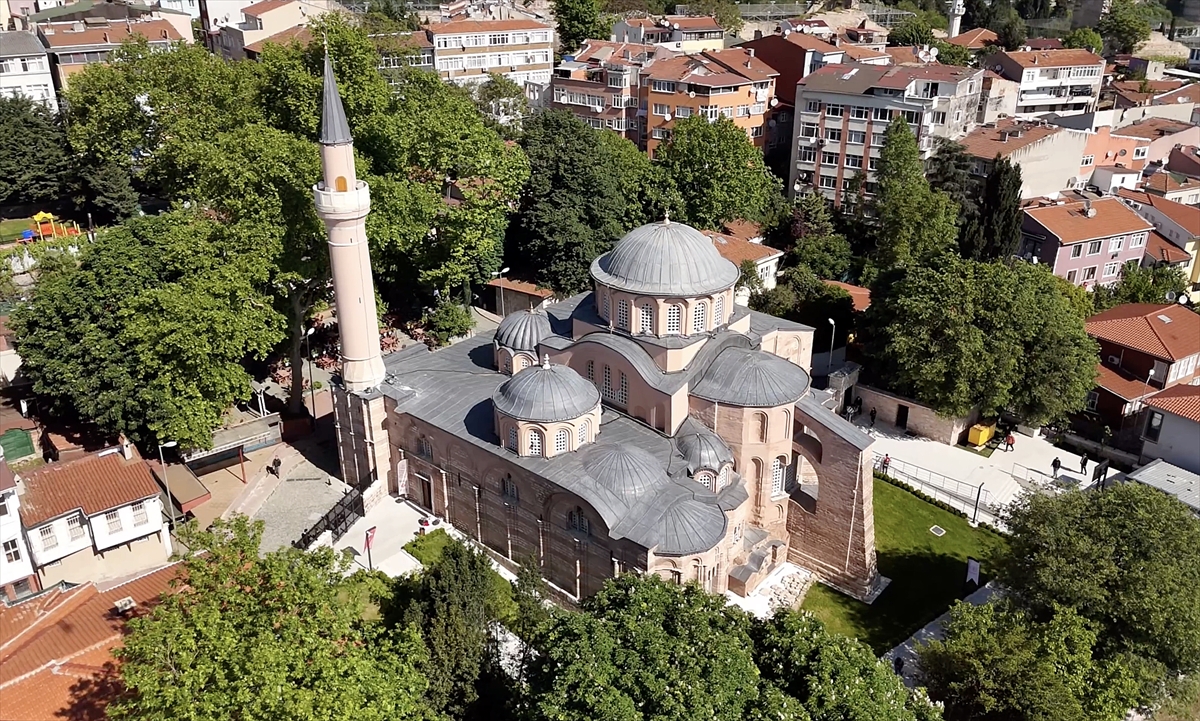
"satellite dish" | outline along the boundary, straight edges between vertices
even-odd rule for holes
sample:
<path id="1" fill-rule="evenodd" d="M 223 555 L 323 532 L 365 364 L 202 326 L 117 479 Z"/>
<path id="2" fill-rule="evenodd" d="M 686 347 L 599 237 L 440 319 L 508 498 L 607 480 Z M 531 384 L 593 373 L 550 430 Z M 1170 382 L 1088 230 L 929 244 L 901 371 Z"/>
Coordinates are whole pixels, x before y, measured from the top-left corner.
<path id="1" fill-rule="evenodd" d="M 668 122 L 672 120 L 672 114 L 668 113 L 664 115 L 664 121 Z"/>
<path id="2" fill-rule="evenodd" d="M 923 63 L 928 63 L 933 60 L 933 56 L 928 51 L 923 50 L 918 53 L 918 59 Z"/>
<path id="3" fill-rule="evenodd" d="M 785 37 L 789 36 L 792 31 L 790 30 L 783 30 L 782 34 L 784 38 Z"/>
<path id="4" fill-rule="evenodd" d="M 769 103 L 771 107 L 773 107 L 777 106 L 779 102 L 777 98 L 772 98 Z"/>
<path id="5" fill-rule="evenodd" d="M 1166 300 L 1168 303 L 1175 302 L 1179 295 L 1176 291 L 1170 290 L 1166 292 Z"/>
<path id="6" fill-rule="evenodd" d="M 811 34 L 813 31 L 811 27 L 807 26 L 801 26 L 800 31 L 803 33 L 807 34 Z"/>
<path id="7" fill-rule="evenodd" d="M 696 93 L 693 91 L 689 91 L 688 93 L 688 97 L 690 98 L 694 98 L 696 97 Z"/>
<path id="8" fill-rule="evenodd" d="M 928 51 L 932 58 L 936 58 L 939 53 L 939 49 L 936 47 L 930 47 Z"/>
<path id="9" fill-rule="evenodd" d="M 1176 302 L 1181 305 L 1187 305 L 1191 303 L 1190 297 L 1186 294 L 1180 294 Z"/>
<path id="10" fill-rule="evenodd" d="M 680 27 L 678 23 L 674 23 L 673 25 L 673 29 L 678 30 Z"/>

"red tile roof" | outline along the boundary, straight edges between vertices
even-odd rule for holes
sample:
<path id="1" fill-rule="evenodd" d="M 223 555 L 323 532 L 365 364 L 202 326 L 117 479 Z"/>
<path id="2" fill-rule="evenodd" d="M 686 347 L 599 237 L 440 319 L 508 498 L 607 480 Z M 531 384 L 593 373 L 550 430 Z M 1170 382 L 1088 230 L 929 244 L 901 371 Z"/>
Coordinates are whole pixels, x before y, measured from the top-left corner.
<path id="1" fill-rule="evenodd" d="M 1180 248 L 1156 231 L 1151 231 L 1145 250 L 1145 255 L 1150 257 L 1157 262 L 1163 262 L 1172 264 L 1188 262 L 1191 258 L 1190 254 Z"/>
<path id="2" fill-rule="evenodd" d="M 1176 304 L 1127 304 L 1113 308 L 1089 318 L 1085 325 L 1087 333 L 1093 337 L 1144 353 L 1165 361 L 1176 361 L 1200 352 L 1200 315 Z"/>
<path id="3" fill-rule="evenodd" d="M 1172 149 L 1168 156 L 1165 167 L 1171 171 L 1194 177 L 1200 177 L 1200 146 L 1195 145 L 1185 146 L 1180 145 Z"/>
<path id="4" fill-rule="evenodd" d="M 988 160 L 994 159 L 997 154 L 1004 157 L 1060 132 L 1064 132 L 1064 128 L 1054 125 L 1044 125 L 1034 122 L 1023 122 L 1010 119 L 996 121 L 995 127 L 979 126 L 959 141 L 970 155 Z M 1014 131 L 1020 131 L 1020 137 L 1015 136 Z"/>
<path id="5" fill-rule="evenodd" d="M 24 525 L 31 527 L 78 509 L 89 516 L 158 495 L 160 491 L 149 467 L 133 449 L 133 459 L 127 460 L 117 451 L 110 450 L 99 454 L 91 454 L 69 462 L 51 464 L 21 475 L 26 489 L 21 502 L 20 514 Z"/>
<path id="6" fill-rule="evenodd" d="M 245 45 L 244 51 L 258 53 L 262 51 L 266 44 L 270 43 L 283 46 L 289 44 L 294 41 L 303 45 L 308 43 L 312 38 L 312 34 L 309 28 L 303 25 L 299 25 L 287 29 L 281 32 L 246 46 Z"/>
<path id="7" fill-rule="evenodd" d="M 1092 66 L 1101 65 L 1104 61 L 1102 57 L 1087 50 L 1079 49 L 1054 49 L 1056 50 L 1014 51 L 1002 53 L 1022 67 L 1061 67 Z"/>
<path id="8" fill-rule="evenodd" d="M 844 53 L 848 59 L 859 61 L 873 60 L 891 57 L 885 52 L 879 51 L 869 48 L 848 43 L 838 46 Z"/>
<path id="9" fill-rule="evenodd" d="M 707 51 L 658 59 L 646 66 L 642 73 L 654 79 L 686 82 L 715 87 L 738 85 L 766 81 L 780 74 L 760 58 L 752 57 L 748 49 L 736 47 L 722 50 Z"/>
<path id="10" fill-rule="evenodd" d="M 1180 89 L 1185 85 L 1182 81 L 1170 80 L 1159 80 L 1155 81 L 1147 80 L 1124 80 L 1112 82 L 1110 86 L 1116 91 L 1117 95 L 1134 105 L 1140 105 L 1154 99 L 1157 95 Z"/>
<path id="11" fill-rule="evenodd" d="M 428 31 L 434 34 L 467 33 L 478 33 L 523 30 L 542 30 L 550 28 L 547 24 L 527 19 L 508 19 L 506 20 L 463 20 L 432 24 L 427 26 Z"/>
<path id="12" fill-rule="evenodd" d="M 710 231 L 703 232 L 712 240 L 719 253 L 727 260 L 739 266 L 747 260 L 757 263 L 783 255 L 782 251 L 759 243 L 753 243 L 742 238 Z"/>
<path id="13" fill-rule="evenodd" d="M 976 28 L 947 39 L 946 42 L 971 49 L 979 49 L 996 44 L 998 40 L 998 35 L 994 32 L 986 28 Z"/>
<path id="14" fill-rule="evenodd" d="M 145 613 L 170 587 L 171 581 L 180 574 L 179 564 L 172 564 L 103 591 L 90 583 L 65 590 L 55 589 L 9 607 L 0 607 L 0 714 L 6 719 L 25 721 L 100 720 L 105 718 L 104 708 L 120 690 L 112 651 L 121 646 L 126 617 L 115 612 L 115 601 L 129 596 L 140 608 L 130 614 Z"/>
<path id="15" fill-rule="evenodd" d="M 1062 244 L 1068 244 L 1123 234 L 1153 230 L 1153 225 L 1143 218 L 1117 198 L 1107 197 L 1091 201 L 1092 216 L 1087 215 L 1087 205 L 1083 202 L 1074 202 L 1058 205 L 1025 208 L 1024 213 L 1060 240 Z"/>
<path id="16" fill-rule="evenodd" d="M 871 305 L 871 296 L 870 289 L 842 282 L 829 280 L 822 281 L 829 285 L 837 287 L 847 292 L 850 296 L 853 302 L 854 310 L 860 312 L 865 311 Z"/>
<path id="17" fill-rule="evenodd" d="M 1144 379 L 1138 379 L 1126 371 L 1112 368 L 1097 362 L 1096 370 L 1097 374 L 1095 385 L 1108 391 L 1125 401 L 1135 401 L 1158 390 L 1152 386 L 1148 386 Z"/>
<path id="18" fill-rule="evenodd" d="M 488 281 L 487 285 L 497 287 L 543 298 L 552 298 L 554 294 L 552 290 L 541 288 L 532 283 L 504 278 L 497 278 Z"/>
<path id="19" fill-rule="evenodd" d="M 1185 205 L 1155 194 L 1120 188 L 1117 192 L 1121 198 L 1126 198 L 1154 208 L 1187 232 L 1194 236 L 1200 236 L 1200 208 L 1193 206 Z M 1163 170 L 1155 175 L 1163 175 Z"/>
<path id="20" fill-rule="evenodd" d="M 1180 121 L 1163 118 L 1147 118 L 1131 125 L 1120 128 L 1116 133 L 1122 136 L 1148 138 L 1152 140 L 1184 131 L 1192 127 L 1190 124 Z"/>
<path id="21" fill-rule="evenodd" d="M 263 0 L 247 7 L 242 10 L 243 15 L 247 15 L 257 17 L 263 14 L 279 8 L 297 1 L 298 0 Z"/>
<path id="22" fill-rule="evenodd" d="M 1186 385 L 1181 384 L 1163 390 L 1145 401 L 1147 405 L 1169 412 L 1200 424 L 1200 386 Z"/>
<path id="23" fill-rule="evenodd" d="M 1034 50 L 1046 50 L 1061 49 L 1064 47 L 1061 40 L 1057 38 L 1030 38 L 1025 41 L 1025 46 L 1029 47 Z"/>
<path id="24" fill-rule="evenodd" d="M 1200 181 L 1181 174 L 1173 173 L 1166 170 L 1160 170 L 1147 178 L 1144 183 L 1145 189 L 1160 194 L 1172 193 L 1182 191 L 1200 189 Z"/>
<path id="25" fill-rule="evenodd" d="M 137 21 L 130 23 L 121 22 L 101 27 L 90 27 L 75 32 L 71 23 L 51 24 L 46 27 L 53 27 L 54 33 L 39 33 L 51 50 L 57 52 L 70 47 L 100 45 L 118 45 L 131 36 L 145 37 L 149 42 L 178 41 L 183 39 L 167 19 Z"/>

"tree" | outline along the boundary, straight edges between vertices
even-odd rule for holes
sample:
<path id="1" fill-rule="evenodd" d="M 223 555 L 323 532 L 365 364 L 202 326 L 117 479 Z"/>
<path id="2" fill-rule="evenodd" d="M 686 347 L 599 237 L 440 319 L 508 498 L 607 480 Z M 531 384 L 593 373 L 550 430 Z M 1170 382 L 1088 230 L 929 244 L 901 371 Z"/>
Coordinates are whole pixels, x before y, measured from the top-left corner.
<path id="1" fill-rule="evenodd" d="M 953 248 L 958 234 L 956 222 L 958 210 L 948 196 L 932 189 L 925 177 L 924 167 L 915 137 L 904 118 L 897 116 L 888 126 L 880 156 L 878 177 L 878 193 L 873 202 L 876 218 L 876 261 L 879 267 L 886 269 L 906 267 L 914 263 L 923 263 L 948 252 Z"/>
<path id="2" fill-rule="evenodd" d="M 982 260 L 997 260 L 1010 257 L 1016 253 L 1021 241 L 1021 227 L 1024 215 L 1021 205 L 1023 180 L 1020 166 L 1011 162 L 1008 158 L 1000 158 L 999 153 L 993 162 L 991 171 L 982 183 L 980 204 L 982 221 L 982 242 L 978 254 L 971 257 Z"/>
<path id="3" fill-rule="evenodd" d="M 724 223 L 737 219 L 759 220 L 769 207 L 772 197 L 781 193 L 781 183 L 765 166 L 762 153 L 748 138 L 745 131 L 723 116 L 712 122 L 699 115 L 676 121 L 669 140 L 658 149 L 656 161 L 674 182 L 682 199 L 686 222 L 703 229 L 719 229 Z"/>
<path id="4" fill-rule="evenodd" d="M 976 248 L 982 244 L 982 231 L 979 204 L 979 181 L 970 174 L 975 161 L 966 151 L 963 145 L 939 136 L 936 141 L 936 148 L 928 163 L 926 174 L 931 188 L 945 194 L 959 207 L 958 224 L 958 243 L 960 255 L 970 258 L 977 257 Z"/>
<path id="5" fill-rule="evenodd" d="M 1007 50 L 1015 50 L 1023 44 L 1027 36 L 1027 30 L 1026 25 L 1020 13 L 1012 7 L 1007 0 L 996 0 L 991 7 L 986 27 L 997 33 L 998 37 L 997 43 Z"/>
<path id="6" fill-rule="evenodd" d="M 1170 303 L 1185 293 L 1188 285 L 1186 276 L 1181 268 L 1175 266 L 1159 265 L 1143 267 L 1131 262 L 1124 265 L 1121 270 L 1121 276 L 1117 283 L 1110 285 L 1097 285 L 1093 290 L 1093 300 L 1096 313 L 1119 305 L 1133 303 Z"/>
<path id="7" fill-rule="evenodd" d="M 831 338 L 825 338 L 824 333 L 833 331 L 827 320 L 833 318 L 838 334 L 844 338 L 855 327 L 856 317 L 852 299 L 846 291 L 823 281 L 804 265 L 798 265 L 784 272 L 780 282 L 775 288 L 752 295 L 749 305 L 755 310 L 809 325 L 815 329 L 813 340 L 814 348 L 829 348 Z"/>
<path id="8" fill-rule="evenodd" d="M 1096 27 L 1098 34 L 1111 43 L 1117 52 L 1126 53 L 1133 52 L 1139 44 L 1149 39 L 1151 32 L 1151 25 L 1141 8 L 1131 0 L 1113 0 L 1107 13 L 1102 16 Z"/>
<path id="9" fill-rule="evenodd" d="M 723 597 L 707 593 L 694 584 L 675 586 L 658 578 L 624 574 L 608 582 L 601 591 L 583 603 L 583 613 L 556 614 L 540 640 L 529 678 L 532 706 L 540 717 L 562 721 L 610 721 L 630 719 L 681 721 L 703 718 L 737 719 L 758 697 L 758 672 L 753 662 L 746 615 L 726 604 Z"/>
<path id="10" fill-rule="evenodd" d="M 744 21 L 737 3 L 732 0 L 699 0 L 699 2 L 689 5 L 689 14 L 699 16 L 713 16 L 719 25 L 727 35 L 737 35 L 744 26 Z"/>
<path id="11" fill-rule="evenodd" d="M 68 193 L 77 217 L 86 218 L 90 215 L 93 222 L 98 225 L 113 224 L 134 216 L 139 211 L 139 194 L 133 189 L 131 172 L 118 160 L 85 160 L 74 168 L 64 189 Z"/>
<path id="12" fill-rule="evenodd" d="M 919 721 L 939 718 L 931 704 L 919 694 L 909 692 L 900 678 L 873 654 L 869 647 L 857 640 L 829 632 L 820 621 L 808 613 L 780 610 L 769 620 L 754 624 L 752 631 L 755 660 L 766 686 L 771 687 L 798 701 L 812 721 L 841 721 L 845 719 L 870 719 L 874 721 Z"/>
<path id="13" fill-rule="evenodd" d="M 849 243 L 843 236 L 835 232 L 829 205 L 824 196 L 817 193 L 797 194 L 792 206 L 790 221 L 782 238 L 773 238 L 774 244 L 787 251 L 786 262 L 787 266 L 804 265 L 819 278 L 841 280 L 851 264 L 852 253 Z"/>
<path id="14" fill-rule="evenodd" d="M 1068 607 L 1098 625 L 1100 651 L 1109 656 L 1127 652 L 1163 664 L 1170 673 L 1192 673 L 1200 668 L 1200 527 L 1200 522 L 1178 499 L 1139 483 L 1124 483 L 1100 492 L 1073 491 L 1057 496 L 1025 494 L 1012 505 L 1005 518 L 1012 535 L 997 565 L 997 578 L 1012 591 L 1013 600 L 1042 620 L 1057 606 Z"/>
<path id="15" fill-rule="evenodd" d="M 1033 423 L 1055 419 L 1082 408 L 1086 394 L 1093 386 L 1097 347 L 1084 331 L 1083 322 L 1048 270 L 1029 264 L 982 263 L 947 257 L 934 266 L 912 267 L 896 282 L 874 293 L 862 327 L 865 345 L 879 380 L 947 415 L 962 415 L 978 405 L 986 416 L 1009 410 Z"/>
<path id="16" fill-rule="evenodd" d="M 189 212 L 175 212 L 152 218 L 142 218 L 100 233 L 95 243 L 81 246 L 78 265 L 66 264 L 57 272 L 42 271 L 30 302 L 15 309 L 12 320 L 25 370 L 36 392 L 58 410 L 74 414 L 112 433 L 124 431 L 137 440 L 174 440 L 185 448 L 206 447 L 232 401 L 250 396 L 249 377 L 241 363 L 247 356 L 262 358 L 281 337 L 281 320 L 264 291 L 270 268 L 253 246 L 258 239 Z"/>
<path id="17" fill-rule="evenodd" d="M 1024 612 L 993 601 L 979 606 L 959 602 L 952 608 L 943 639 L 918 646 L 921 674 L 932 698 L 945 704 L 944 715 L 947 721 L 1074 719 L 1081 721 L 1119 721 L 1136 701 L 1138 686 L 1132 673 L 1118 660 L 1098 660 L 1093 657 L 1098 635 L 1091 625 L 1070 608 L 1056 608 L 1046 622 L 1035 621 Z"/>
<path id="18" fill-rule="evenodd" d="M 5 128 L 6 140 L 0 147 L 0 206 L 25 204 L 56 203 L 62 194 L 66 174 L 69 169 L 64 131 L 54 115 L 43 105 L 20 95 L 10 96 L 0 96 L 0 126 Z"/>
<path id="19" fill-rule="evenodd" d="M 240 719 L 268 721 L 284 718 L 362 719 L 385 721 L 427 718 L 422 700 L 424 651 L 414 629 L 387 631 L 380 624 L 363 622 L 363 598 L 344 574 L 348 565 L 329 548 L 308 552 L 289 549 L 260 556 L 261 524 L 239 516 L 231 521 L 217 520 L 207 532 L 187 527 L 185 547 L 207 553 L 189 555 L 181 565 L 180 579 L 147 616 L 131 619 L 119 655 L 121 678 L 129 692 L 117 697 L 106 710 L 112 719 Z"/>
<path id="20" fill-rule="evenodd" d="M 473 95 L 476 105 L 488 126 L 507 139 L 514 139 L 519 137 L 524 122 L 529 113 L 529 104 L 523 88 L 515 82 L 501 74 L 491 73 L 488 80 L 476 86 L 473 90 Z"/>
<path id="21" fill-rule="evenodd" d="M 931 27 L 922 19 L 916 16 L 907 18 L 889 32 L 887 37 L 889 46 L 922 46 L 931 44 L 934 40 Z"/>
<path id="22" fill-rule="evenodd" d="M 586 39 L 607 39 L 610 35 L 611 26 L 606 26 L 601 17 L 602 4 L 597 0 L 552 0 L 551 4 L 557 26 L 557 32 L 561 53 L 568 54 L 577 51 Z"/>
<path id="23" fill-rule="evenodd" d="M 935 39 L 932 44 L 938 50 L 937 61 L 944 65 L 962 66 L 963 67 L 970 65 L 973 59 L 972 51 L 964 46 L 951 43 L 939 39 Z"/>
<path id="24" fill-rule="evenodd" d="M 1100 53 L 1104 47 L 1104 42 L 1102 36 L 1095 29 L 1088 27 L 1080 27 L 1072 30 L 1062 37 L 1064 47 L 1089 50 L 1096 53 Z"/>

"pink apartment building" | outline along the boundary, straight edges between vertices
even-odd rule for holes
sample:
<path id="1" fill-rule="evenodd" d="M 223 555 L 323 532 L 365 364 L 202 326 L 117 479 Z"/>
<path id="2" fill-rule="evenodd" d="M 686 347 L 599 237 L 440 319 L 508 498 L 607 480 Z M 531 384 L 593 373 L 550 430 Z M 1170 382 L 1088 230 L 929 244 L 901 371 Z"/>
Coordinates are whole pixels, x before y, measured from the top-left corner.
<path id="1" fill-rule="evenodd" d="M 1093 200 L 1045 200 L 1026 208 L 1022 229 L 1021 256 L 1049 265 L 1055 274 L 1079 286 L 1109 285 L 1119 280 L 1122 267 L 1127 263 L 1140 263 L 1153 225 L 1115 197 L 1106 197 Z"/>

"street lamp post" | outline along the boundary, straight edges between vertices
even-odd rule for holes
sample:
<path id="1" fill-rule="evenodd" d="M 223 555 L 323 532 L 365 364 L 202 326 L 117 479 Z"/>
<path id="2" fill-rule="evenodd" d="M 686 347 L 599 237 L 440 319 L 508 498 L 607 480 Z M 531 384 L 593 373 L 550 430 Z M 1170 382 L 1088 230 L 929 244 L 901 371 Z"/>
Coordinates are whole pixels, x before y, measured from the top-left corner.
<path id="1" fill-rule="evenodd" d="M 505 317 L 503 295 L 504 289 L 501 284 L 498 289 L 500 312 L 501 318 Z M 505 267 L 498 271 L 490 273 L 492 277 L 496 277 L 503 281 L 504 275 L 510 271 L 510 267 Z"/>
<path id="2" fill-rule="evenodd" d="M 158 451 L 160 458 L 160 466 L 163 470 L 163 476 L 168 496 L 168 504 L 170 509 L 171 525 L 173 529 L 176 522 L 175 505 L 171 488 L 168 469 L 165 463 L 163 452 L 163 448 L 173 448 L 178 445 L 176 441 L 168 441 L 164 443 L 158 443 Z"/>
<path id="3" fill-rule="evenodd" d="M 313 363 L 309 338 L 315 331 L 315 327 L 309 327 L 305 334 L 305 340 L 308 365 L 308 372 L 310 384 L 310 401 L 312 406 L 311 411 L 313 420 L 315 425 L 316 414 L 315 397 L 315 386 L 313 382 L 313 376 L 312 365 Z"/>
<path id="4" fill-rule="evenodd" d="M 831 318 L 827 318 L 828 321 L 831 326 L 831 333 L 830 350 L 827 365 L 827 378 L 831 374 L 836 330 L 836 322 Z"/>

